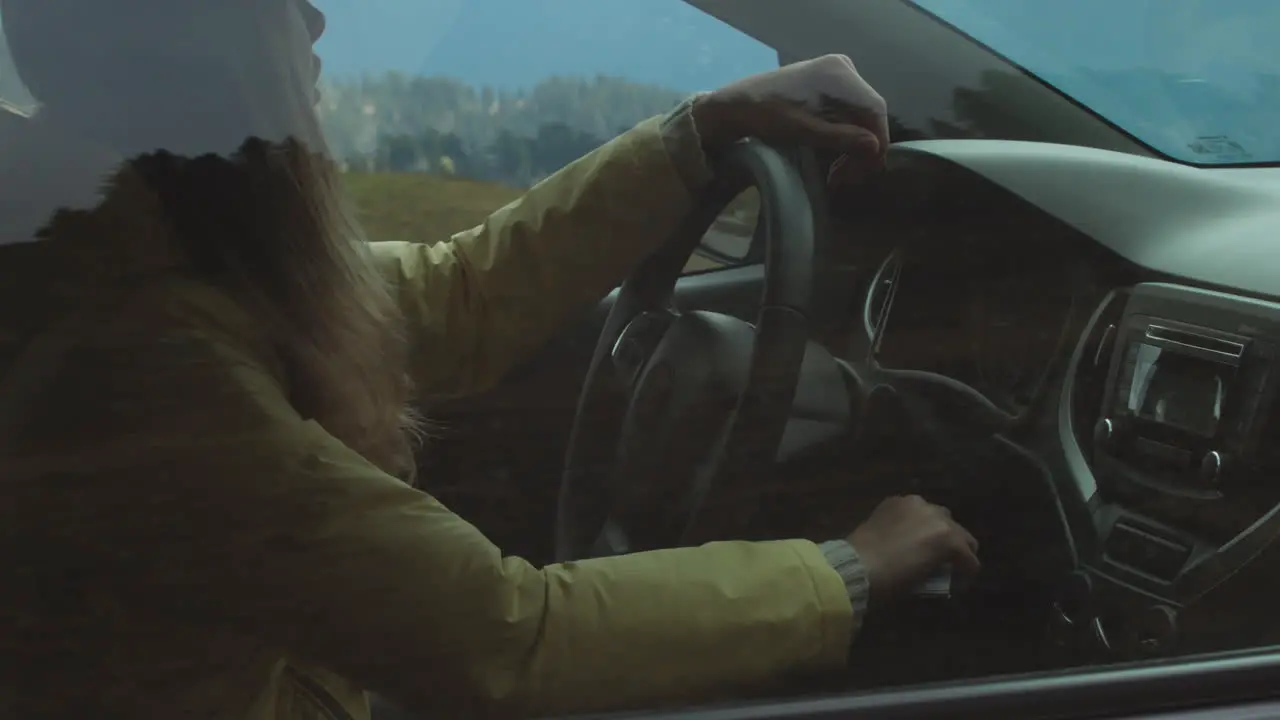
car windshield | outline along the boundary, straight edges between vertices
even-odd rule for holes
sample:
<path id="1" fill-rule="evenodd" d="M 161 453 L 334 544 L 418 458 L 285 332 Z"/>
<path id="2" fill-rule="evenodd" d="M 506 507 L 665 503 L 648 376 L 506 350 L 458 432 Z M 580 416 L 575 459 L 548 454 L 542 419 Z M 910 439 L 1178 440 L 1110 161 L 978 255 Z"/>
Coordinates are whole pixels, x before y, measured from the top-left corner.
<path id="1" fill-rule="evenodd" d="M 1280 163 L 1280 44 L 1273 38 L 1280 27 L 1280 1 L 1262 0 L 914 0 L 918 6 L 978 40 L 1161 153 L 1179 161 L 1201 165 Z"/>

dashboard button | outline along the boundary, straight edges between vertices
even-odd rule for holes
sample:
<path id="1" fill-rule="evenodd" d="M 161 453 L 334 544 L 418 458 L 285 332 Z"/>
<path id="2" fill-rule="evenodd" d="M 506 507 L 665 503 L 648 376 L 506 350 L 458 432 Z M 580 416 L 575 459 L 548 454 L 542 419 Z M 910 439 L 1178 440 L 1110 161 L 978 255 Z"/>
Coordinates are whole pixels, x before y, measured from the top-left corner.
<path id="1" fill-rule="evenodd" d="M 1115 434 L 1115 427 L 1113 421 L 1108 418 L 1101 418 L 1095 424 L 1093 432 L 1093 446 L 1095 452 L 1101 451 L 1108 452 L 1113 449 Z"/>
<path id="2" fill-rule="evenodd" d="M 1147 607 L 1135 620 L 1133 630 L 1139 651 L 1152 654 L 1165 650 L 1174 640 L 1177 634 L 1177 611 L 1166 605 L 1158 604 Z"/>
<path id="3" fill-rule="evenodd" d="M 1216 486 L 1221 483 L 1225 462 L 1224 457 L 1217 451 L 1209 451 L 1202 458 L 1199 469 L 1199 477 L 1202 483 L 1209 486 Z"/>

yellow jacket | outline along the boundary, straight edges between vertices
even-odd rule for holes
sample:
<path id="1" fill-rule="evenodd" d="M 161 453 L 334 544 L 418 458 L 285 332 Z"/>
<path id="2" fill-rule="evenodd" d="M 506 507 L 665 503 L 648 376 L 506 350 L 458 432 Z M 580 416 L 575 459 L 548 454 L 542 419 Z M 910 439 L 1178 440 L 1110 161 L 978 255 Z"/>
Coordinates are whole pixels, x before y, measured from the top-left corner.
<path id="1" fill-rule="evenodd" d="M 837 666 L 844 661 L 855 621 L 843 582 L 811 541 L 727 542 L 538 568 L 502 553 L 470 525 L 429 496 L 385 475 L 289 407 L 248 316 L 227 296 L 176 272 L 142 281 L 109 265 L 109 255 L 42 242 L 0 246 L 0 538 L 6 590 L 0 594 L 0 655 L 10 660 L 0 678 L 0 705 L 11 702 L 15 717 L 253 719 L 368 718 L 365 688 L 396 697 L 434 717 L 553 714 L 706 699 L 745 689 L 786 672 Z M 574 314 L 594 303 L 673 230 L 693 202 L 652 119 L 569 167 L 477 227 L 438 244 L 375 243 L 376 255 L 397 288 L 417 348 L 447 349 L 415 357 L 415 381 L 427 391 L 463 392 L 494 383 Z M 59 351 L 30 362 L 65 317 L 90 307 L 100 319 L 57 342 Z M 72 280 L 89 267 L 100 281 L 91 292 Z"/>

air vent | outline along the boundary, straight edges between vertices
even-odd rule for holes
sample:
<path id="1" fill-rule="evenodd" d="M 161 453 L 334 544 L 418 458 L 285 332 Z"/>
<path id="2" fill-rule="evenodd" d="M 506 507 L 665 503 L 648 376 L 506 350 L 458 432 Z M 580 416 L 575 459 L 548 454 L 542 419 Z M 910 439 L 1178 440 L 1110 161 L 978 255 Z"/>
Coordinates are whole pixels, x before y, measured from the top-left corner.
<path id="1" fill-rule="evenodd" d="M 1081 447 L 1092 448 L 1092 427 L 1103 411 L 1105 389 L 1112 357 L 1114 353 L 1125 306 L 1128 298 L 1128 290 L 1110 293 L 1095 311 L 1084 341 L 1072 386 L 1073 428 Z"/>
<path id="2" fill-rule="evenodd" d="M 868 339 L 875 338 L 887 313 L 900 272 L 902 263 L 899 254 L 895 251 L 882 264 L 873 279 L 864 308 L 864 323 Z"/>

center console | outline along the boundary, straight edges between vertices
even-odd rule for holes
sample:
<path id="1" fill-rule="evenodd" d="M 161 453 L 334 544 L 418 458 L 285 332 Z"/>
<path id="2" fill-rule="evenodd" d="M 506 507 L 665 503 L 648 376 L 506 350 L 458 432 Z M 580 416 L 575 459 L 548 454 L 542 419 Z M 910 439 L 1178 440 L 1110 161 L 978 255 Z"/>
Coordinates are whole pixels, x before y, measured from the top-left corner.
<path id="1" fill-rule="evenodd" d="M 1122 306 L 1097 332 L 1100 340 L 1088 359 L 1103 384 L 1091 417 L 1073 417 L 1075 429 L 1093 429 L 1080 443 L 1096 489 L 1090 505 L 1098 548 L 1083 560 L 1091 595 L 1108 596 L 1129 615 L 1158 616 L 1163 621 L 1234 574 L 1280 535 L 1280 448 L 1274 447 L 1277 441 L 1275 398 L 1280 377 L 1280 305 L 1193 288 L 1155 283 L 1135 286 Z"/>

